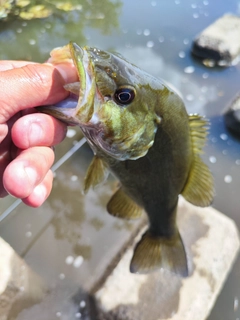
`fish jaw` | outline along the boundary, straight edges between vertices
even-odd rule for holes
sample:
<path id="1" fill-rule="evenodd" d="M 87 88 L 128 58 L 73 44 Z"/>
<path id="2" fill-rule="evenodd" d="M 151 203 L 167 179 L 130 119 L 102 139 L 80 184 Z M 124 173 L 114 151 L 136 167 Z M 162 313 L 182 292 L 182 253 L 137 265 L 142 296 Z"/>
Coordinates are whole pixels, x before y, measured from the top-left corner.
<path id="1" fill-rule="evenodd" d="M 99 104 L 99 99 L 102 99 L 101 95 L 97 92 L 95 79 L 94 66 L 87 50 L 78 46 L 76 43 L 70 42 L 68 45 L 63 47 L 52 50 L 49 62 L 55 64 L 66 62 L 73 62 L 77 70 L 79 78 L 79 91 L 72 94 L 66 99 L 54 105 L 37 107 L 37 110 L 51 115 L 68 124 L 72 125 L 87 126 L 91 125 L 90 121 L 93 117 L 93 123 L 96 123 L 97 116 L 94 113 L 94 109 L 97 109 Z M 71 84 L 66 85 L 66 90 L 71 90 Z"/>

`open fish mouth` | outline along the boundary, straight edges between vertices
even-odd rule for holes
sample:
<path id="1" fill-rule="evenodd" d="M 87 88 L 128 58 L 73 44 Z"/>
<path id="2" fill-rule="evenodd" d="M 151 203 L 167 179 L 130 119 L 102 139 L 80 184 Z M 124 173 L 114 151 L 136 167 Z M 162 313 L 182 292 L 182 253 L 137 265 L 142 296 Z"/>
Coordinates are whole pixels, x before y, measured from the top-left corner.
<path id="1" fill-rule="evenodd" d="M 75 43 L 70 42 L 66 47 L 54 49 L 51 53 L 51 57 L 49 61 L 54 64 L 68 60 L 72 60 L 77 70 L 79 78 L 79 82 L 67 84 L 63 87 L 70 92 L 70 96 L 64 100 L 54 105 L 37 107 L 38 111 L 49 114 L 71 125 L 77 125 L 81 126 L 92 127 L 93 125 L 90 121 L 91 119 L 96 127 L 97 118 L 96 113 L 94 116 L 94 112 L 99 102 L 99 99 L 102 100 L 100 93 L 98 91 L 97 93 L 94 69 L 94 63 L 87 49 L 82 48 Z"/>

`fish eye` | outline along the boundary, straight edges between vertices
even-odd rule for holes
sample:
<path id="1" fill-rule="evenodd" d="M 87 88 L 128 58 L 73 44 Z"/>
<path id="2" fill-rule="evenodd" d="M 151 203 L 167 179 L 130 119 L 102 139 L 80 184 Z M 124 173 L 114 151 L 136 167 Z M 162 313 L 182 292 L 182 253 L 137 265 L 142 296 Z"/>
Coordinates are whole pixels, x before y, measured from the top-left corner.
<path id="1" fill-rule="evenodd" d="M 116 90 L 114 95 L 114 99 L 116 102 L 117 103 L 122 105 L 126 105 L 132 102 L 135 97 L 135 91 L 131 88 L 123 87 Z"/>

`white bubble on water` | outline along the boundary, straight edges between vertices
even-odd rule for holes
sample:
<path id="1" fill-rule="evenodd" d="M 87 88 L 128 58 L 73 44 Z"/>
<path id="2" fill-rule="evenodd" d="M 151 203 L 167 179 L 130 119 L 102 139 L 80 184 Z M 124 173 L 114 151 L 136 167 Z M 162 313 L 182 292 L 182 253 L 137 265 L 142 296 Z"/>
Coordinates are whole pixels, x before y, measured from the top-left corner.
<path id="1" fill-rule="evenodd" d="M 177 5 L 181 3 L 181 1 L 179 0 L 175 0 L 175 4 L 177 4 Z"/>
<path id="2" fill-rule="evenodd" d="M 206 93 L 208 91 L 208 87 L 207 86 L 203 86 L 202 88 L 201 86 L 201 91 L 202 93 Z"/>
<path id="3" fill-rule="evenodd" d="M 203 73 L 202 77 L 203 79 L 207 79 L 209 77 L 209 73 L 205 72 L 206 73 Z"/>
<path id="4" fill-rule="evenodd" d="M 152 41 L 148 41 L 147 43 L 147 47 L 150 48 L 152 48 L 154 46 L 154 42 Z"/>
<path id="5" fill-rule="evenodd" d="M 64 280 L 65 278 L 65 274 L 61 273 L 60 275 L 59 273 L 59 279 Z"/>
<path id="6" fill-rule="evenodd" d="M 65 263 L 68 265 L 71 265 L 73 263 L 74 259 L 74 257 L 73 256 L 69 256 L 65 259 Z"/>
<path id="7" fill-rule="evenodd" d="M 224 178 L 225 183 L 231 183 L 232 181 L 232 176 L 230 175 L 226 175 Z"/>
<path id="8" fill-rule="evenodd" d="M 193 3 L 192 5 L 191 3 L 191 7 L 194 9 L 198 8 L 197 7 L 197 4 Z"/>
<path id="9" fill-rule="evenodd" d="M 137 35 L 141 35 L 142 34 L 142 30 L 141 29 L 137 29 L 137 32 L 136 30 Z"/>
<path id="10" fill-rule="evenodd" d="M 234 300 L 234 311 L 237 311 L 239 306 L 239 301 L 237 297 L 235 297 Z"/>
<path id="11" fill-rule="evenodd" d="M 224 155 L 227 155 L 228 153 L 228 151 L 226 149 L 222 151 L 223 156 Z"/>
<path id="12" fill-rule="evenodd" d="M 36 44 L 36 40 L 34 39 L 29 39 L 29 44 L 31 45 L 35 45 Z"/>
<path id="13" fill-rule="evenodd" d="M 31 231 L 27 231 L 29 232 L 26 232 L 25 236 L 28 238 L 30 238 L 32 236 L 32 232 Z"/>
<path id="14" fill-rule="evenodd" d="M 150 30 L 149 29 L 145 29 L 143 32 L 144 36 L 149 36 L 150 34 Z"/>
<path id="15" fill-rule="evenodd" d="M 209 5 L 209 2 L 206 0 L 204 0 L 203 3 L 205 6 Z"/>
<path id="16" fill-rule="evenodd" d="M 158 39 L 160 43 L 164 42 L 165 38 L 162 36 L 161 35 Z"/>
<path id="17" fill-rule="evenodd" d="M 75 314 L 75 317 L 78 319 L 80 319 L 82 315 L 81 314 L 80 312 L 79 312 Z"/>
<path id="18" fill-rule="evenodd" d="M 188 101 L 192 101 L 196 98 L 191 94 L 188 94 L 187 96 L 186 94 L 186 100 Z"/>
<path id="19" fill-rule="evenodd" d="M 219 140 L 215 137 L 214 137 L 210 140 L 214 143 L 215 143 Z"/>
<path id="20" fill-rule="evenodd" d="M 199 14 L 198 13 L 194 13 L 193 15 L 193 19 L 194 17 L 195 19 L 199 18 Z"/>
<path id="21" fill-rule="evenodd" d="M 157 4 L 157 2 L 156 1 L 152 1 L 151 4 L 154 8 Z"/>
<path id="22" fill-rule="evenodd" d="M 185 38 L 183 41 L 183 43 L 186 45 L 190 43 L 188 42 L 190 42 L 188 38 Z"/>
<path id="23" fill-rule="evenodd" d="M 57 317 L 61 317 L 62 313 L 61 315 L 61 312 L 57 312 L 56 315 Z"/>
<path id="24" fill-rule="evenodd" d="M 79 257 L 76 257 L 73 263 L 73 265 L 75 268 L 79 268 L 82 264 L 84 260 L 82 256 L 77 256 Z"/>
<path id="25" fill-rule="evenodd" d="M 221 135 L 220 133 L 220 138 L 224 141 L 226 141 L 228 139 L 228 135 L 224 133 L 222 133 Z"/>
<path id="26" fill-rule="evenodd" d="M 16 33 L 22 33 L 22 29 L 20 28 L 19 27 L 16 31 L 18 32 Z"/>
<path id="27" fill-rule="evenodd" d="M 185 68 L 184 71 L 185 73 L 189 74 L 194 73 L 195 69 L 194 66 L 189 66 Z"/>
<path id="28" fill-rule="evenodd" d="M 80 305 L 81 308 L 85 308 L 86 306 L 86 302 L 83 300 L 82 300 L 79 305 Z"/>
<path id="29" fill-rule="evenodd" d="M 238 165 L 240 165 L 240 159 L 237 159 L 235 163 Z"/>
<path id="30" fill-rule="evenodd" d="M 179 55 L 180 58 L 185 58 L 186 57 L 186 53 L 184 51 L 180 51 L 178 55 Z"/>
<path id="31" fill-rule="evenodd" d="M 210 162 L 214 164 L 214 162 L 215 164 L 217 160 L 215 156 L 210 156 L 209 159 Z"/>
<path id="32" fill-rule="evenodd" d="M 75 182 L 76 181 L 78 180 L 78 176 L 74 175 L 71 176 L 71 181 Z"/>

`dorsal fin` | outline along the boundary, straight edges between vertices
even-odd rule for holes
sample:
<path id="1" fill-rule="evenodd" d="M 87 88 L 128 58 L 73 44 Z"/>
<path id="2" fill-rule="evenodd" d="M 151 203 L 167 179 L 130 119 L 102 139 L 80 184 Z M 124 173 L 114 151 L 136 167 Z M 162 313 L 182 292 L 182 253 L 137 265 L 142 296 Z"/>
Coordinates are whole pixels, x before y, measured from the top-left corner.
<path id="1" fill-rule="evenodd" d="M 84 181 L 84 193 L 87 193 L 88 191 L 91 187 L 94 188 L 105 181 L 107 178 L 109 173 L 107 165 L 104 160 L 103 160 L 97 156 L 94 156 L 94 157 L 88 168 Z"/>
<path id="2" fill-rule="evenodd" d="M 189 121 L 191 138 L 193 154 L 193 159 L 191 167 L 187 181 L 183 190 L 181 194 L 182 194 L 185 199 L 191 203 L 197 206 L 205 207 L 210 205 L 213 199 L 214 193 L 214 187 L 212 174 L 207 166 L 201 159 L 199 155 L 204 151 L 202 149 L 205 144 L 208 131 L 208 121 L 202 117 L 196 114 L 189 116 Z"/>
<path id="3" fill-rule="evenodd" d="M 120 218 L 127 219 L 135 219 L 140 218 L 143 212 L 143 208 L 139 207 L 121 188 L 117 190 L 110 200 L 107 205 L 107 211 L 112 215 Z"/>

